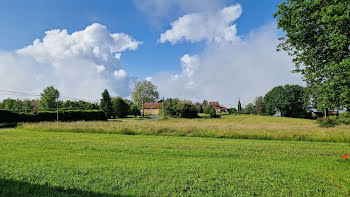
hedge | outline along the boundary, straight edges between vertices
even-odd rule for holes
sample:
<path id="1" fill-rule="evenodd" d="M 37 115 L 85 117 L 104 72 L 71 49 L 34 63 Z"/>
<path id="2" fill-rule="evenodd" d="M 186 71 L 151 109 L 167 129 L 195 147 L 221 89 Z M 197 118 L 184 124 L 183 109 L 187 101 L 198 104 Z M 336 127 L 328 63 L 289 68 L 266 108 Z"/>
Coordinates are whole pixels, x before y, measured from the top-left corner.
<path id="1" fill-rule="evenodd" d="M 57 119 L 57 112 L 50 111 L 46 111 L 26 114 L 24 113 L 17 113 L 4 110 L 0 110 L 0 123 L 21 122 L 33 122 L 52 121 L 56 121 Z M 107 120 L 103 111 L 99 110 L 72 110 L 68 111 L 59 111 L 59 121 L 63 121 L 67 122 L 72 121 L 103 121 Z"/>

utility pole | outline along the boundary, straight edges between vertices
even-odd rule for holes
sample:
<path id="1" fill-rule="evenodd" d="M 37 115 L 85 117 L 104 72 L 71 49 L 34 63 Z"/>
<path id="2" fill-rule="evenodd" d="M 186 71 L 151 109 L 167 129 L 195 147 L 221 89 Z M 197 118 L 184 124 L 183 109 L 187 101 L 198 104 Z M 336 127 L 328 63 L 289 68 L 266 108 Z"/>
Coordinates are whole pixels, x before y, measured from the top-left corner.
<path id="1" fill-rule="evenodd" d="M 59 121 L 59 117 L 58 106 L 58 95 L 57 98 L 57 102 L 56 100 L 57 108 L 57 123 Z"/>
<path id="2" fill-rule="evenodd" d="M 144 98 L 142 96 L 142 117 L 144 117 Z"/>
<path id="3" fill-rule="evenodd" d="M 163 117 L 165 117 L 165 109 L 164 102 L 164 98 L 163 96 L 162 105 L 162 109 Z"/>

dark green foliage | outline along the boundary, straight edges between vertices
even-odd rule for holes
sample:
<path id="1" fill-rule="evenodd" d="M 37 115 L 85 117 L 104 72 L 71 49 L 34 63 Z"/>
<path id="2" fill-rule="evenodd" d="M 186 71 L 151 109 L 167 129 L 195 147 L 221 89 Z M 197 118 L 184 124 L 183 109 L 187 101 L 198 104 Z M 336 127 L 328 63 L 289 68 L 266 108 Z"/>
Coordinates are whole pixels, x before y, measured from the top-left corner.
<path id="1" fill-rule="evenodd" d="M 130 107 L 129 111 L 129 115 L 137 116 L 141 115 L 141 114 L 140 110 L 136 104 L 131 104 Z"/>
<path id="2" fill-rule="evenodd" d="M 345 112 L 341 113 L 338 117 L 337 122 L 340 124 L 345 124 L 350 125 L 350 112 Z"/>
<path id="3" fill-rule="evenodd" d="M 285 36 L 281 38 L 282 43 L 280 44 L 278 49 L 288 51 L 296 65 L 295 71 L 301 73 L 305 82 L 307 83 L 308 89 L 312 94 L 315 103 L 319 110 L 337 108 L 343 106 L 350 107 L 350 11 L 350 0 L 315 0 L 311 1 L 301 0 L 285 0 L 278 7 L 277 11 L 274 15 L 277 20 L 278 27 L 285 31 Z"/>
<path id="4" fill-rule="evenodd" d="M 318 123 L 320 127 L 333 127 L 339 124 L 337 122 L 337 117 L 335 116 L 330 116 L 328 117 L 322 117 L 317 119 L 317 123 Z"/>
<path id="5" fill-rule="evenodd" d="M 178 117 L 185 118 L 198 118 L 198 113 L 197 109 L 193 104 L 189 104 L 184 102 L 181 102 L 177 104 L 177 108 L 176 112 Z"/>
<path id="6" fill-rule="evenodd" d="M 84 101 L 81 100 L 77 101 L 66 100 L 66 101 L 62 103 L 62 107 L 65 109 L 76 110 L 80 109 L 81 110 L 95 110 L 99 109 L 99 107 L 97 103 L 92 103 Z"/>
<path id="7" fill-rule="evenodd" d="M 2 110 L 0 110 L 0 123 L 19 122 L 35 122 L 52 121 L 56 121 L 57 119 L 57 114 L 58 113 L 49 111 L 43 112 L 39 112 L 27 114 L 23 113 L 18 113 Z M 74 110 L 70 111 L 59 111 L 59 121 L 83 121 L 81 120 L 88 121 L 102 121 L 106 120 L 105 114 L 102 111 L 98 110 L 88 110 L 90 111 L 84 110 Z"/>
<path id="8" fill-rule="evenodd" d="M 238 102 L 238 109 L 237 107 L 239 113 L 240 112 L 242 111 L 242 108 L 240 100 Z"/>
<path id="9" fill-rule="evenodd" d="M 115 113 L 116 117 L 121 118 L 122 118 L 126 117 L 129 113 L 130 107 L 123 99 L 124 98 L 118 97 L 114 99 L 113 100 L 113 109 Z"/>
<path id="10" fill-rule="evenodd" d="M 105 113 L 106 117 L 110 118 L 111 117 L 114 115 L 112 102 L 108 90 L 105 89 L 103 93 L 102 92 L 102 97 L 100 105 L 101 110 Z"/>
<path id="11" fill-rule="evenodd" d="M 165 110 L 165 115 L 168 116 L 177 116 L 177 105 L 180 101 L 179 99 L 175 98 L 167 98 L 169 99 L 165 99 L 165 104 L 164 102 Z M 161 108 L 163 107 L 159 106 L 161 110 Z M 162 111 L 161 112 L 162 114 Z"/>
<path id="12" fill-rule="evenodd" d="M 48 86 L 48 87 L 44 89 L 43 93 L 41 93 L 41 95 L 39 105 L 40 103 L 40 108 L 47 110 L 51 108 L 56 108 L 57 106 L 57 100 L 60 96 L 60 94 L 58 90 L 52 86 Z"/>
<path id="13" fill-rule="evenodd" d="M 235 108 L 230 108 L 229 111 L 230 115 L 231 114 L 237 113 L 237 109 Z"/>
<path id="14" fill-rule="evenodd" d="M 297 85 L 288 85 L 283 86 L 278 86 L 274 88 L 266 94 L 264 98 L 264 102 L 266 113 L 270 115 L 274 115 L 277 111 L 281 112 L 281 116 L 288 117 L 301 118 L 305 118 L 309 116 L 307 112 L 309 107 L 309 98 L 304 87 Z"/>

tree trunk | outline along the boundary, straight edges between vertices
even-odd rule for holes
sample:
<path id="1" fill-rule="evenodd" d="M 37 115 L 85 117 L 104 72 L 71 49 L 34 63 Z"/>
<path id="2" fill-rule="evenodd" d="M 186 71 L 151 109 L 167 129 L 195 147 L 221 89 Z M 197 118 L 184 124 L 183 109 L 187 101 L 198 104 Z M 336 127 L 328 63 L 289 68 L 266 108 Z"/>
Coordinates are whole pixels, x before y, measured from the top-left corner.
<path id="1" fill-rule="evenodd" d="M 142 117 L 144 117 L 144 100 L 142 98 Z"/>

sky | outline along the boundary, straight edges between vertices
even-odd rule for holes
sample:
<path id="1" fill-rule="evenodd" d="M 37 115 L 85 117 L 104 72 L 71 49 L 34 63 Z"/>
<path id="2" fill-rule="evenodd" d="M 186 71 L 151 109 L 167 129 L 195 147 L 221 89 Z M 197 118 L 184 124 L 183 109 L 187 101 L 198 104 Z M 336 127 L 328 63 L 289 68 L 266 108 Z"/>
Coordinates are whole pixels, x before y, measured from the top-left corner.
<path id="1" fill-rule="evenodd" d="M 59 89 L 63 99 L 81 99 L 89 101 L 98 101 L 104 89 L 108 89 L 111 95 L 130 98 L 134 85 L 138 81 L 149 80 L 157 86 L 161 97 L 186 99 L 196 101 L 218 101 L 228 107 L 236 106 L 239 98 L 244 105 L 253 101 L 255 97 L 263 95 L 277 85 L 292 84 L 303 84 L 300 75 L 291 72 L 294 68 L 291 58 L 284 52 L 277 52 L 278 37 L 284 34 L 277 27 L 273 14 L 282 0 L 259 1 L 255 0 L 117 0 L 77 0 L 73 1 L 63 0 L 36 0 L 32 1 L 0 0 L 0 99 L 11 97 L 22 98 L 26 96 L 10 95 L 5 90 L 29 93 L 28 95 L 38 95 L 47 86 L 52 85 Z"/>

